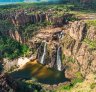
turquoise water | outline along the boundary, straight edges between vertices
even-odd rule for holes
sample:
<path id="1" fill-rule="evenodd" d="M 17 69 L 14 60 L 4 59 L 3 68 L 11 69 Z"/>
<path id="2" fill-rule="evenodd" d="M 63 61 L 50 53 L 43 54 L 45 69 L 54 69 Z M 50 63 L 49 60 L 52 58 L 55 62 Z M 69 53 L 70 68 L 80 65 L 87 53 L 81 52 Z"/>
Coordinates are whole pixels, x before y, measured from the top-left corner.
<path id="1" fill-rule="evenodd" d="M 19 3 L 25 1 L 23 0 L 0 0 L 0 5 L 11 4 Z"/>
<path id="2" fill-rule="evenodd" d="M 53 2 L 57 2 L 62 0 L 0 0 L 0 5 L 11 4 L 19 3 L 26 2 L 51 2 L 49 1 Z"/>
<path id="3" fill-rule="evenodd" d="M 12 4 L 21 3 L 19 2 L 0 2 L 0 5 Z"/>
<path id="4" fill-rule="evenodd" d="M 37 2 L 39 0 L 0 0 L 0 5 L 11 4 L 13 4 L 25 2 Z"/>

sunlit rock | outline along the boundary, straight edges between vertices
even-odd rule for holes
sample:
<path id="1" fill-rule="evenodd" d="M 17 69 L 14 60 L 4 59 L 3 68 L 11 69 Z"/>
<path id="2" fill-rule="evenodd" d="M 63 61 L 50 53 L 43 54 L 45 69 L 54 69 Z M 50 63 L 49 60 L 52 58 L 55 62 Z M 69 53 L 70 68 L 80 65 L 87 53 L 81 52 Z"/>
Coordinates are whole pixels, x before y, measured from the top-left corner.
<path id="1" fill-rule="evenodd" d="M 20 57 L 18 60 L 17 66 L 20 68 L 22 68 L 26 63 L 30 61 L 31 60 L 25 57 Z"/>

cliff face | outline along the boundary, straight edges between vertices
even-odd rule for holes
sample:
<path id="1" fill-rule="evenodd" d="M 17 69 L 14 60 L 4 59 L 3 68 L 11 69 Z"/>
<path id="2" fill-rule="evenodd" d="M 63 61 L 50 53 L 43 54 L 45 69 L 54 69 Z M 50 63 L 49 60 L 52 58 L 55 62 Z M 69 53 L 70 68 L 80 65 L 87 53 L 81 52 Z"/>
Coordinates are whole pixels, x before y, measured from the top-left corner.
<path id="1" fill-rule="evenodd" d="M 42 22 L 46 20 L 46 14 L 35 14 L 29 15 L 23 12 L 19 12 L 17 13 L 16 14 L 16 15 L 11 17 L 11 19 L 12 23 L 16 26 L 20 26 L 24 25 L 28 23 L 35 23 Z"/>
<path id="2" fill-rule="evenodd" d="M 22 31 L 20 31 L 20 28 L 15 29 L 17 30 L 12 29 L 14 30 L 9 30 L 7 35 L 13 39 L 21 43 L 22 44 L 27 44 L 28 40 L 28 38 L 27 40 L 25 36 L 24 36 Z"/>
<path id="3" fill-rule="evenodd" d="M 96 43 L 94 38 L 96 37 L 95 33 L 96 29 L 95 29 L 92 27 L 91 26 L 88 30 L 86 24 L 84 22 L 80 21 L 77 22 L 77 21 L 73 23 L 72 24 L 70 28 L 69 27 L 69 32 L 67 29 L 66 34 L 62 43 L 63 43 L 64 47 L 64 48 L 63 52 L 65 57 L 64 62 L 68 67 L 71 67 L 67 69 L 66 68 L 66 73 L 65 73 L 67 77 L 71 77 L 76 74 L 77 70 L 79 73 L 80 71 L 82 75 L 85 76 L 91 72 L 95 72 L 96 70 L 96 65 L 95 61 L 96 61 L 95 55 L 96 55 L 95 51 L 95 47 L 94 47 L 95 45 L 92 48 L 91 45 Z M 68 59 L 69 58 L 71 59 Z"/>
<path id="4" fill-rule="evenodd" d="M 35 23 L 47 21 L 51 23 L 51 22 L 54 23 L 54 26 L 63 26 L 64 23 L 66 23 L 66 19 L 73 16 L 72 14 L 65 14 L 62 16 L 58 17 L 54 17 L 50 12 L 46 13 L 30 14 L 30 15 L 24 12 L 18 12 L 14 15 L 10 17 L 12 18 L 10 18 L 12 22 L 15 26 L 21 26 L 26 24 L 29 23 L 35 24 Z"/>

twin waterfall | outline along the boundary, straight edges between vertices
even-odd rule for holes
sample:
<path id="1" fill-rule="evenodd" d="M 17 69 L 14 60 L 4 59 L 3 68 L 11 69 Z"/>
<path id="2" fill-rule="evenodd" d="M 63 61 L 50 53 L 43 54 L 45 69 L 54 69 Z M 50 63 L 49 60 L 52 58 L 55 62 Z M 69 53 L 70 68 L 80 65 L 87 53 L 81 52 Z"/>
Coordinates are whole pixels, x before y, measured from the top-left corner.
<path id="1" fill-rule="evenodd" d="M 44 64 L 45 59 L 46 55 L 46 51 L 47 43 L 45 41 L 44 45 L 43 56 L 42 54 L 40 63 L 43 64 Z"/>
<path id="2" fill-rule="evenodd" d="M 57 59 L 56 60 L 57 64 L 57 68 L 60 72 L 62 70 L 61 67 L 61 62 L 60 49 L 62 48 L 58 47 L 57 50 Z"/>
<path id="3" fill-rule="evenodd" d="M 57 70 L 62 71 L 62 67 L 60 66 L 62 66 L 61 53 L 61 47 L 59 46 L 57 47 L 56 56 L 56 62 Z M 44 44 L 43 53 L 40 59 L 40 63 L 43 64 L 44 64 L 46 56 L 47 50 L 47 43 L 45 41 Z"/>

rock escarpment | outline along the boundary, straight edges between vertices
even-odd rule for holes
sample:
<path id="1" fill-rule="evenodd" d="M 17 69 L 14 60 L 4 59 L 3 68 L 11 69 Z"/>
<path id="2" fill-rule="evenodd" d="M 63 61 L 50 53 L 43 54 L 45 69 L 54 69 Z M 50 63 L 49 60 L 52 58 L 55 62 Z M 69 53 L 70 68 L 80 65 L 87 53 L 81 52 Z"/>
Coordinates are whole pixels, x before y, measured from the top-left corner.
<path id="1" fill-rule="evenodd" d="M 38 53 L 37 58 L 39 63 L 41 60 L 41 58 L 44 52 L 44 42 L 42 41 L 46 41 L 47 44 L 45 58 L 44 57 L 44 62 L 43 64 L 49 67 L 52 67 L 57 69 L 57 50 L 59 46 L 62 48 L 60 52 L 60 57 L 62 61 L 62 68 L 61 70 L 65 69 L 65 73 L 66 77 L 71 78 L 77 77 L 76 76 L 76 74 L 81 73 L 83 77 L 87 76 L 87 74 L 96 72 L 96 65 L 95 60 L 96 62 L 95 54 L 96 56 L 95 49 L 96 48 L 95 41 L 95 36 L 96 38 L 95 31 L 96 31 L 94 27 L 87 28 L 87 24 L 83 21 L 77 21 L 70 23 L 68 27 L 63 30 L 61 29 L 57 29 L 51 30 L 51 28 L 49 32 L 49 30 L 44 31 L 44 35 L 43 32 L 42 32 L 34 36 L 33 39 L 35 38 L 35 40 L 32 40 L 34 44 L 37 43 L 42 43 L 42 44 L 36 47 L 38 48 L 39 46 L 41 47 L 38 50 Z M 34 46 L 33 44 L 32 46 Z"/>
<path id="2" fill-rule="evenodd" d="M 11 17 L 11 19 L 12 23 L 16 26 L 20 26 L 24 25 L 28 23 L 34 23 L 32 24 L 45 21 L 47 16 L 45 13 L 43 14 L 44 13 L 40 14 L 34 14 L 30 15 L 32 14 L 29 15 L 24 12 L 20 12 L 18 13 L 17 11 L 16 15 Z"/>
<path id="3" fill-rule="evenodd" d="M 53 23 L 54 26 L 62 26 L 66 23 L 68 23 L 68 20 L 67 19 L 72 17 L 75 15 L 71 14 L 63 14 L 62 16 L 58 16 L 54 17 L 54 15 L 52 13 L 48 12 L 43 13 L 31 14 L 27 14 L 26 12 L 22 11 L 23 12 L 18 12 L 14 15 L 10 16 L 10 19 L 15 26 L 21 26 L 26 24 L 29 23 L 35 24 L 35 23 L 47 21 L 48 22 Z"/>

